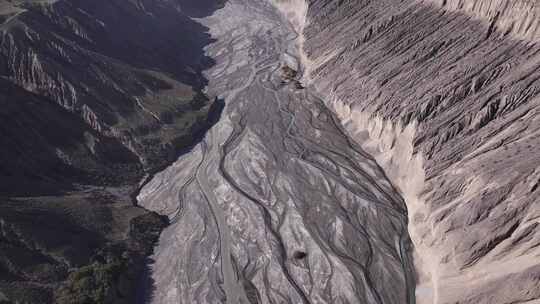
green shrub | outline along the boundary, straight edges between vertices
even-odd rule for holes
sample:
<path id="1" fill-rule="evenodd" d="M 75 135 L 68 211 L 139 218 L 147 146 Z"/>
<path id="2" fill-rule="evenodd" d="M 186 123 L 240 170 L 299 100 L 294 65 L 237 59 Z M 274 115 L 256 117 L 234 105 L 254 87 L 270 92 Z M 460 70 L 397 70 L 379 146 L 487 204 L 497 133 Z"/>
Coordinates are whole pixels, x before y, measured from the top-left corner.
<path id="1" fill-rule="evenodd" d="M 70 274 L 64 286 L 57 292 L 57 302 L 60 304 L 72 304 L 77 303 L 86 304 L 121 303 L 127 301 L 127 297 L 129 292 L 120 288 L 127 279 L 125 276 L 128 271 L 128 261 L 121 259 L 111 262 L 102 264 L 97 262 L 81 268 Z"/>

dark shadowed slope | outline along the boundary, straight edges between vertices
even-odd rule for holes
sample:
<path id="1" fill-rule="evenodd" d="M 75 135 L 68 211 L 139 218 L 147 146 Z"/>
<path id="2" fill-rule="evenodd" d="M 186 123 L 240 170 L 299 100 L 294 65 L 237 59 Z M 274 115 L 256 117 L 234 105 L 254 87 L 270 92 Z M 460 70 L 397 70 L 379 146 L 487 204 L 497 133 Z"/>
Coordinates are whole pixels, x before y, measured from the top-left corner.
<path id="1" fill-rule="evenodd" d="M 175 151 L 174 144 L 189 139 L 192 129 L 203 128 L 209 100 L 199 92 L 206 82 L 199 72 L 213 63 L 202 55 L 202 47 L 211 41 L 203 28 L 176 9 L 177 4 L 172 1 L 146 4 L 142 2 L 112 1 L 101 3 L 82 1 L 60 1 L 50 5 L 33 5 L 1 26 L 0 51 L 0 74 L 15 84 L 31 92 L 51 100 L 84 121 L 86 125 L 101 135 L 119 142 L 137 156 L 141 165 L 146 169 L 167 163 L 169 154 Z"/>
<path id="2" fill-rule="evenodd" d="M 0 1 L 0 152 L 0 291 L 13 302 L 30 303 L 132 303 L 137 280 L 144 264 L 141 259 L 152 251 L 152 246 L 166 222 L 163 218 L 133 205 L 132 195 L 143 177 L 175 159 L 179 152 L 190 146 L 211 123 L 221 106 L 213 103 L 214 98 L 201 93 L 206 81 L 201 72 L 214 63 L 203 55 L 203 49 L 211 40 L 204 27 L 193 21 L 177 1 Z"/>

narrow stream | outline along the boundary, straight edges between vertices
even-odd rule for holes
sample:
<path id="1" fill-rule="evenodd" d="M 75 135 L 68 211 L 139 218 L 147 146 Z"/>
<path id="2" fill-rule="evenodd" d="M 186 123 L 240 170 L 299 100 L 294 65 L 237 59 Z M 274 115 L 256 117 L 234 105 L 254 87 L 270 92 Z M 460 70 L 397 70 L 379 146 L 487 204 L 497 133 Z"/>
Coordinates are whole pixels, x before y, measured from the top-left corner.
<path id="1" fill-rule="evenodd" d="M 221 268 L 223 279 L 223 286 L 226 296 L 226 303 L 230 304 L 237 303 L 249 303 L 246 297 L 243 287 L 238 283 L 231 259 L 230 240 L 230 232 L 226 222 L 226 218 L 223 211 L 216 201 L 215 195 L 209 186 L 207 177 L 203 173 L 207 165 L 204 157 L 202 165 L 197 171 L 196 178 L 201 190 L 213 213 L 219 233 Z M 217 152 L 213 151 L 217 148 L 217 143 L 209 133 L 213 143 L 208 151 L 203 142 L 203 155 L 211 155 Z"/>

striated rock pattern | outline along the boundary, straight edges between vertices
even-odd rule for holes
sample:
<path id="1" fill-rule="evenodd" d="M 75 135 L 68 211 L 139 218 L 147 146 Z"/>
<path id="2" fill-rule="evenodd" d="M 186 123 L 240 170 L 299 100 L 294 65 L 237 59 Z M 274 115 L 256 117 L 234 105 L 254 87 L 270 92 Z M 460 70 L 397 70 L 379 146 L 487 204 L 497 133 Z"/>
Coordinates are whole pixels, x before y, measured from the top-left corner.
<path id="1" fill-rule="evenodd" d="M 309 3 L 303 48 L 310 63 L 310 81 L 329 101 L 343 119 L 350 134 L 375 157 L 404 195 L 409 209 L 410 231 L 416 251 L 415 263 L 420 272 L 420 284 L 417 289 L 417 303 L 533 303 L 540 298 L 540 225 L 540 194 L 538 187 L 540 180 L 540 113 L 539 49 L 536 44 L 537 4 L 533 1 L 443 1 L 444 5 L 413 1 L 338 1 L 314 0 Z"/>
<path id="2" fill-rule="evenodd" d="M 223 9 L 202 20 L 216 41 L 208 47 L 207 54 L 216 60 L 216 66 L 207 72 L 209 95 L 220 93 L 226 104 L 220 121 L 211 129 L 202 142 L 167 169 L 157 174 L 142 190 L 138 198 L 139 203 L 147 208 L 168 216 L 172 223 L 162 234 L 151 264 L 150 274 L 154 283 L 146 297 L 152 303 L 414 303 L 414 281 L 410 241 L 407 231 L 407 214 L 404 202 L 375 160 L 345 135 L 337 118 L 309 88 L 304 89 L 293 79 L 299 75 L 291 71 L 298 62 L 295 44 L 297 35 L 270 2 L 263 0 L 230 0 Z"/>
<path id="3" fill-rule="evenodd" d="M 533 0 L 245 0 L 157 0 L 0 0 L 0 284 L 0 303 L 304 303 L 534 304 L 540 302 L 540 88 L 539 5 Z"/>
<path id="4" fill-rule="evenodd" d="M 515 38 L 538 41 L 540 37 L 540 5 L 537 1 L 531 0 L 520 0 L 516 1 L 502 0 L 482 0 L 478 1 L 456 0 L 427 0 L 426 3 L 431 2 L 444 9 L 462 12 L 468 15 L 486 22 L 489 24 L 490 31 L 498 30 L 500 34 Z"/>

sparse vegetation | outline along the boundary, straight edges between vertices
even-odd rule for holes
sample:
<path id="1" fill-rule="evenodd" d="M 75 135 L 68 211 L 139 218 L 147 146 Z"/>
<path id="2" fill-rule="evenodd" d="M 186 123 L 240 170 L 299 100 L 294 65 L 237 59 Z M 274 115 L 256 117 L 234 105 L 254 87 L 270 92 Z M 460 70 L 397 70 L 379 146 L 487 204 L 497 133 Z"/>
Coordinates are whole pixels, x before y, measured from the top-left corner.
<path id="1" fill-rule="evenodd" d="M 69 275 L 68 279 L 64 287 L 60 289 L 56 298 L 57 303 L 62 304 L 73 304 L 78 303 L 85 304 L 118 303 L 126 303 L 130 296 L 129 291 L 129 285 L 134 284 L 125 276 L 129 269 L 129 262 L 123 258 L 119 258 L 109 263 L 102 264 L 97 262 L 81 268 Z"/>
<path id="2" fill-rule="evenodd" d="M 82 304 L 133 303 L 134 292 L 139 275 L 144 265 L 144 257 L 152 253 L 154 244 L 158 239 L 162 229 L 167 225 L 165 218 L 153 213 L 149 213 L 133 218 L 130 222 L 129 239 L 123 242 L 108 246 L 95 255 L 91 264 L 80 268 L 71 273 L 66 281 L 56 293 L 56 304 Z"/>

